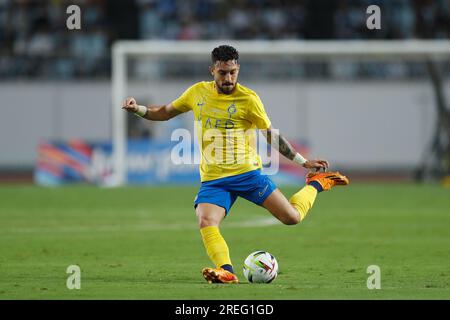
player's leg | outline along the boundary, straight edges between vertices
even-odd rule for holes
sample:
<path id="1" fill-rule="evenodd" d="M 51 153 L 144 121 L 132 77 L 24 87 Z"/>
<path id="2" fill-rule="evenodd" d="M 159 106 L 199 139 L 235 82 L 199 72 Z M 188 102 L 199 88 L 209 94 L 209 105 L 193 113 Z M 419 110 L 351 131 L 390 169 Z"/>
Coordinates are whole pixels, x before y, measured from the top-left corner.
<path id="1" fill-rule="evenodd" d="M 262 174 L 260 170 L 255 170 L 245 174 L 245 178 L 240 180 L 238 184 L 235 185 L 233 191 L 237 192 L 238 195 L 254 203 L 262 206 L 269 210 L 273 215 L 283 223 L 290 225 L 299 223 L 301 219 L 299 212 L 285 197 L 267 175 Z M 307 200 L 311 197 L 301 197 Z"/>
<path id="2" fill-rule="evenodd" d="M 211 181 L 203 183 L 195 200 L 194 205 L 198 219 L 201 237 L 208 255 L 214 264 L 216 268 L 204 268 L 202 271 L 204 277 L 208 282 L 231 283 L 236 283 L 238 280 L 234 273 L 229 253 L 229 249 L 225 240 L 221 234 L 219 228 L 220 222 L 225 218 L 236 199 L 235 195 L 228 191 L 221 185 L 219 181 Z"/>
<path id="3" fill-rule="evenodd" d="M 231 262 L 229 254 L 229 249 L 225 241 L 220 232 L 219 227 L 220 223 L 226 215 L 226 212 L 224 208 L 214 204 L 208 203 L 199 203 L 196 208 L 196 213 L 203 242 L 208 255 L 216 267 L 231 268 Z"/>
<path id="4" fill-rule="evenodd" d="M 297 224 L 304 219 L 314 203 L 317 194 L 317 190 L 314 187 L 307 185 L 291 197 L 289 201 L 281 192 L 279 189 L 274 190 L 265 200 L 262 204 L 271 214 L 283 223 L 289 225 Z"/>
<path id="5" fill-rule="evenodd" d="M 347 178 L 338 172 L 326 172 L 318 173 L 308 173 L 306 181 L 306 185 L 291 197 L 288 201 L 284 195 L 277 189 L 272 192 L 264 201 L 262 205 L 272 213 L 277 218 L 285 224 L 296 224 L 304 219 L 313 205 L 316 198 L 317 194 L 323 191 L 330 190 L 333 186 L 340 185 L 347 185 L 349 182 Z"/>
<path id="6" fill-rule="evenodd" d="M 234 273 L 229 253 L 229 249 L 225 240 L 222 236 L 219 229 L 220 222 L 223 220 L 226 215 L 226 211 L 224 207 L 209 203 L 199 203 L 196 208 L 196 212 L 198 219 L 201 234 L 204 245 L 208 255 L 217 268 L 205 268 L 201 271 L 204 277 L 209 283 L 237 283 L 238 280 Z"/>
<path id="7" fill-rule="evenodd" d="M 285 224 L 296 224 L 301 220 L 298 212 L 292 206 L 284 196 L 277 188 L 275 184 L 268 176 L 261 173 L 261 170 L 254 170 L 241 175 L 241 179 L 232 186 L 234 191 L 241 197 L 258 205 L 264 206 L 278 219 Z"/>

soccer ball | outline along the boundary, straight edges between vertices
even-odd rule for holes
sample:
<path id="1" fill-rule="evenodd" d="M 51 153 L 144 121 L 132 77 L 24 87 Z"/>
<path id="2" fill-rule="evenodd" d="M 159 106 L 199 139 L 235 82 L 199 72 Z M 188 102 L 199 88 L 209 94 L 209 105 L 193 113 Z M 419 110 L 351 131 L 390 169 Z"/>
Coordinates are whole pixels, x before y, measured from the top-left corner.
<path id="1" fill-rule="evenodd" d="M 278 273 L 278 263 L 274 256 L 267 252 L 263 251 L 257 251 L 252 253 L 245 259 L 244 263 L 243 272 L 246 279 L 251 283 L 270 283 L 277 277 Z"/>

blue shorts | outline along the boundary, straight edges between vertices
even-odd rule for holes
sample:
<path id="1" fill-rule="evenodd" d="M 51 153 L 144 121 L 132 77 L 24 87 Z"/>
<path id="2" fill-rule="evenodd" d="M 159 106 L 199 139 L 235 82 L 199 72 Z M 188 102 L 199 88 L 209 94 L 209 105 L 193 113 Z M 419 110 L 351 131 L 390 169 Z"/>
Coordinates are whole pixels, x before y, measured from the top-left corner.
<path id="1" fill-rule="evenodd" d="M 236 175 L 203 182 L 197 195 L 194 202 L 194 208 L 196 208 L 199 203 L 211 203 L 222 207 L 226 210 L 226 214 L 228 214 L 229 210 L 238 197 L 239 196 L 260 206 L 266 199 L 277 187 L 268 176 L 262 174 L 259 169 Z"/>

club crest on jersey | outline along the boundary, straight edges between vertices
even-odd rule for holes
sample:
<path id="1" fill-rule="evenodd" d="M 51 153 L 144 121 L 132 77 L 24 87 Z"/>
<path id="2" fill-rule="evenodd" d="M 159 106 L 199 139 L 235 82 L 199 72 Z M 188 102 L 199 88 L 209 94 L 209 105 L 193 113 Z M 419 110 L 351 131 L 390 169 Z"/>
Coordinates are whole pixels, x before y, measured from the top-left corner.
<path id="1" fill-rule="evenodd" d="M 229 114 L 230 119 L 235 112 L 236 114 L 237 109 L 235 103 L 233 102 L 227 109 L 228 114 L 229 112 Z"/>

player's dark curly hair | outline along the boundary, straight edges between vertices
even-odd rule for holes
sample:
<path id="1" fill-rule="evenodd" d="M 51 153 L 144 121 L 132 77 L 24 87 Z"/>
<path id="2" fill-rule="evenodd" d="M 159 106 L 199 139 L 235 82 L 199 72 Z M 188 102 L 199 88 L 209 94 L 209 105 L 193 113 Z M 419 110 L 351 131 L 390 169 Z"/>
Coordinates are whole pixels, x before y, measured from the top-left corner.
<path id="1" fill-rule="evenodd" d="M 236 62 L 239 58 L 239 54 L 237 50 L 233 47 L 228 45 L 221 45 L 221 46 L 214 48 L 212 52 L 211 53 L 211 59 L 214 65 L 216 61 L 223 61 L 236 60 Z"/>

